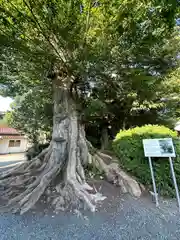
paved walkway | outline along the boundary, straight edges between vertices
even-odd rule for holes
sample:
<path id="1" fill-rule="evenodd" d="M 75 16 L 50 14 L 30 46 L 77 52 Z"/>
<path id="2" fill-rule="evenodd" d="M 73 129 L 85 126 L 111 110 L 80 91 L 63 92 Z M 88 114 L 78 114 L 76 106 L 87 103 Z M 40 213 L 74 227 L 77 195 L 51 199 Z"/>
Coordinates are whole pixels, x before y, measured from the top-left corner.
<path id="1" fill-rule="evenodd" d="M 46 214 L 40 212 L 35 214 L 29 213 L 22 216 L 8 214 L 4 215 L 0 215 L 0 240 L 134 240 L 138 239 L 145 240 L 161 239 L 174 240 L 180 240 L 180 214 L 177 210 L 177 207 L 175 201 L 170 201 L 162 203 L 160 209 L 156 208 L 149 198 L 141 198 L 139 201 L 134 199 L 128 195 L 125 196 L 118 200 L 116 208 L 101 209 L 100 212 L 93 214 L 88 213 L 85 218 L 79 218 L 76 216 L 69 213 L 63 213 L 58 215 Z"/>
<path id="2" fill-rule="evenodd" d="M 25 162 L 26 156 L 25 158 L 25 153 L 17 153 L 15 154 L 10 154 L 0 155 L 0 170 L 1 170 L 8 167 L 12 167 L 23 162 L 24 160 Z"/>

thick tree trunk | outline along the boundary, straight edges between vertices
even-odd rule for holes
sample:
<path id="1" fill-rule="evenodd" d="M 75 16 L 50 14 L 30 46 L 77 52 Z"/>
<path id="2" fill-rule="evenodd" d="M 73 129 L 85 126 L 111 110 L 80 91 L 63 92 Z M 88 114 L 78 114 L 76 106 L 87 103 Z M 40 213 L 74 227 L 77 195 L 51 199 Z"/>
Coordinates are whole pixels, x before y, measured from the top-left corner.
<path id="1" fill-rule="evenodd" d="M 120 176 L 118 173 L 118 167 L 107 166 L 103 162 L 103 158 L 107 158 L 110 159 L 110 157 L 96 151 L 91 144 L 86 141 L 84 130 L 78 118 L 76 107 L 71 98 L 66 88 L 62 89 L 55 85 L 54 92 L 54 109 L 53 130 L 52 139 L 49 147 L 41 152 L 37 157 L 11 170 L 2 173 L 0 179 L 1 197 L 7 200 L 8 204 L 1 209 L 13 210 L 15 212 L 20 212 L 21 214 L 27 211 L 38 201 L 42 194 L 46 193 L 57 210 L 61 210 L 68 206 L 82 205 L 93 211 L 95 211 L 96 202 L 104 199 L 100 193 L 92 194 L 92 188 L 87 183 L 85 179 L 85 175 L 83 166 L 89 162 L 93 162 L 105 172 L 108 180 L 115 183 Z M 122 178 L 118 183 L 121 187 L 126 187 L 120 183 Z M 48 187 L 53 186 L 53 191 Z M 140 191 L 136 195 L 140 195 Z"/>
<path id="2" fill-rule="evenodd" d="M 101 136 L 101 150 L 104 150 L 108 148 L 109 140 L 108 130 L 107 127 L 105 127 L 102 129 Z"/>

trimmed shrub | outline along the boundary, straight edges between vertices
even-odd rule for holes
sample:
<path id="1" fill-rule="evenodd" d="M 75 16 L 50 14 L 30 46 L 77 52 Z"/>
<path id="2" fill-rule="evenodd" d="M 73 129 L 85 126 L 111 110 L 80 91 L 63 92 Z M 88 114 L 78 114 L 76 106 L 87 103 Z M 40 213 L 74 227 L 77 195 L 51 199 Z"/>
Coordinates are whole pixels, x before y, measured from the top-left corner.
<path id="1" fill-rule="evenodd" d="M 174 167 L 178 185 L 180 189 L 180 139 L 177 138 L 177 133 L 163 126 L 153 125 L 147 125 L 142 127 L 137 127 L 132 129 L 121 131 L 117 134 L 115 139 L 113 142 L 113 148 L 116 155 L 118 156 L 120 165 L 123 168 L 128 172 L 133 175 L 142 183 L 148 187 L 148 189 L 152 189 L 152 183 L 149 166 L 148 159 L 144 157 L 143 142 L 142 144 L 143 139 L 168 138 L 172 138 L 175 148 L 176 153 L 176 157 L 173 162 L 174 162 Z M 152 158 L 153 166 L 155 174 L 155 178 L 158 191 L 159 194 L 166 196 L 175 196 L 175 192 L 170 170 L 169 162 L 167 158 Z"/>

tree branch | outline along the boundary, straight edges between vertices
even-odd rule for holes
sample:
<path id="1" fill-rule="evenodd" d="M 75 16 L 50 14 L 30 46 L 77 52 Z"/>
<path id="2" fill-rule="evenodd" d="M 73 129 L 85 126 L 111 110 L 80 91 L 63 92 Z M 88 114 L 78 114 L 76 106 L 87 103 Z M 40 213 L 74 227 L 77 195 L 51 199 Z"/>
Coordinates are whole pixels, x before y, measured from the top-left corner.
<path id="1" fill-rule="evenodd" d="M 57 49 L 56 48 L 49 39 L 48 35 L 47 37 L 46 35 L 43 30 L 43 29 L 40 24 L 37 18 L 34 13 L 31 5 L 29 6 L 27 2 L 25 1 L 27 0 L 23 0 L 24 3 L 27 7 L 31 13 L 33 18 L 33 20 L 36 25 L 39 29 L 41 33 L 45 39 L 50 45 L 54 50 L 59 58 L 60 58 L 64 66 L 66 66 L 65 62 L 64 61 L 60 55 Z"/>

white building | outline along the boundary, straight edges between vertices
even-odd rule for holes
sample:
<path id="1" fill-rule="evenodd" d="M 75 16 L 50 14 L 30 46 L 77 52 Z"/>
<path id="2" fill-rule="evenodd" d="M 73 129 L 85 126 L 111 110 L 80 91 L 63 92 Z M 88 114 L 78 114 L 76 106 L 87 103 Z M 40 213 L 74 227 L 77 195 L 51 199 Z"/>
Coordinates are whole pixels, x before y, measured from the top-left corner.
<path id="1" fill-rule="evenodd" d="M 25 152 L 27 149 L 28 141 L 27 137 L 26 137 L 18 132 L 16 129 L 7 127 L 3 126 L 5 127 L 0 127 L 0 154 L 17 153 Z"/>
<path id="2" fill-rule="evenodd" d="M 180 137 L 180 122 L 179 120 L 176 124 L 175 128 L 173 129 L 176 130 L 179 137 Z"/>

